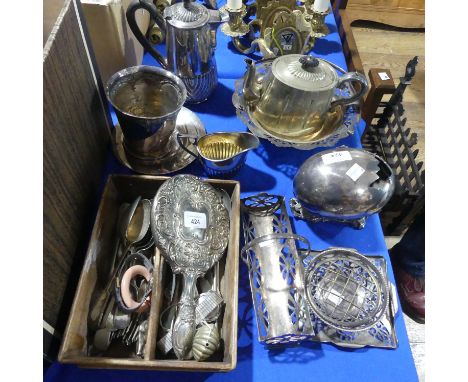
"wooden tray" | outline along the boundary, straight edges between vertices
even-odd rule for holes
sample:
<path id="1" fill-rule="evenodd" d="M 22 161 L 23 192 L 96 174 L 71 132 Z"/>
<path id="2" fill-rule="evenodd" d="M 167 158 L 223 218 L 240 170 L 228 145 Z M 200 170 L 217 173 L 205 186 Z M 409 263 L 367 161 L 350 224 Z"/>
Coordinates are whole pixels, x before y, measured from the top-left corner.
<path id="1" fill-rule="evenodd" d="M 232 211 L 230 225 L 230 238 L 226 254 L 220 262 L 220 289 L 225 301 L 224 317 L 220 331 L 221 337 L 224 342 L 224 351 L 222 361 L 204 362 L 162 359 L 156 350 L 159 316 L 162 302 L 163 260 L 156 248 L 155 253 L 153 293 L 147 340 L 143 359 L 131 358 L 91 357 L 87 355 L 87 319 L 92 295 L 97 286 L 98 274 L 103 271 L 102 261 L 111 251 L 114 241 L 115 226 L 120 203 L 130 202 L 139 195 L 152 201 L 160 185 L 169 177 L 134 175 L 111 175 L 106 184 L 94 226 L 85 261 L 59 354 L 59 362 L 75 364 L 81 367 L 193 371 L 229 371 L 235 368 L 237 360 L 238 279 L 239 238 L 240 188 L 239 182 L 230 180 L 207 180 L 207 182 L 227 191 L 232 201 Z"/>

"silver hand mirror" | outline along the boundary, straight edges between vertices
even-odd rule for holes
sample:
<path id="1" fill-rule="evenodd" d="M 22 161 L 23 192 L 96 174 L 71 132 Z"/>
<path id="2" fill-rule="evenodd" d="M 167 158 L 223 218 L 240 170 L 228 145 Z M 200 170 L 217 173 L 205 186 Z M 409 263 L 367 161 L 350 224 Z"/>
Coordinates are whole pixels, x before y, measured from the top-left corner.
<path id="1" fill-rule="evenodd" d="M 165 181 L 158 191 L 154 199 L 151 216 L 151 227 L 155 243 L 171 267 L 174 273 L 181 273 L 183 277 L 183 286 L 182 293 L 178 306 L 177 316 L 172 331 L 172 343 L 177 359 L 186 359 L 191 348 L 195 331 L 195 315 L 196 303 L 194 299 L 196 288 L 196 280 L 203 275 L 221 258 L 229 240 L 229 215 L 220 196 L 211 185 L 192 175 L 177 175 Z"/>

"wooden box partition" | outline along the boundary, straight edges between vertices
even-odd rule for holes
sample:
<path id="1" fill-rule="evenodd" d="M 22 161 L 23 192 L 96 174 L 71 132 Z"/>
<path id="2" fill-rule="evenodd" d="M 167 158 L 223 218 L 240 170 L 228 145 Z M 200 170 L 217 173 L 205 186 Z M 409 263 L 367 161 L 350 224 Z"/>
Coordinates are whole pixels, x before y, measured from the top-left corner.
<path id="1" fill-rule="evenodd" d="M 98 284 L 98 273 L 107 271 L 103 267 L 105 257 L 110 253 L 114 242 L 115 226 L 120 203 L 130 202 L 139 195 L 152 201 L 160 185 L 169 177 L 133 175 L 110 175 L 105 188 L 95 222 L 84 265 L 59 354 L 59 360 L 64 363 L 76 364 L 81 367 L 134 369 L 224 372 L 234 369 L 237 361 L 238 280 L 239 258 L 240 186 L 239 182 L 230 180 L 205 180 L 210 184 L 226 190 L 232 201 L 232 211 L 230 221 L 230 237 L 226 254 L 220 262 L 220 290 L 225 302 L 224 314 L 220 332 L 224 345 L 223 360 L 199 362 L 192 360 L 182 361 L 159 358 L 156 348 L 159 318 L 162 301 L 164 260 L 156 248 L 154 256 L 155 261 L 152 302 L 150 310 L 147 340 L 143 359 L 133 358 L 92 357 L 87 355 L 88 340 L 87 331 L 87 321 L 92 295 Z"/>

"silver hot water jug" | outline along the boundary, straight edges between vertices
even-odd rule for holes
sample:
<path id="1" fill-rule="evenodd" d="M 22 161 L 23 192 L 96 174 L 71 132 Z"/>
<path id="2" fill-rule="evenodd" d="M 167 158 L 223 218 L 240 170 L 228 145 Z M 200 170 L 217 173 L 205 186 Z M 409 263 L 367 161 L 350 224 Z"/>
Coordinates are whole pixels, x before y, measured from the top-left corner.
<path id="1" fill-rule="evenodd" d="M 228 15 L 223 16 L 218 10 L 209 10 L 201 4 L 187 0 L 173 4 L 165 9 L 163 14 L 150 2 L 146 0 L 134 0 L 129 6 L 126 13 L 127 20 L 131 30 L 142 45 L 159 63 L 162 67 L 172 72 L 182 79 L 187 90 L 187 103 L 198 103 L 207 99 L 216 87 L 218 80 L 216 63 L 214 54 L 216 45 L 216 28 Z M 148 11 L 165 36 L 166 50 L 166 58 L 156 51 L 138 27 L 135 18 L 135 12 L 139 9 L 144 9 Z"/>

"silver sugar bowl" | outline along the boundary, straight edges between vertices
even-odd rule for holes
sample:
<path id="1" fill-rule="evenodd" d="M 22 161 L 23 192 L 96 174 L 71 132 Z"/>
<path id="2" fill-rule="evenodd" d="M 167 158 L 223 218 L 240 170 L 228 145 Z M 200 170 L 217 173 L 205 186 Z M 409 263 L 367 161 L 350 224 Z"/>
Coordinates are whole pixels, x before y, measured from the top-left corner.
<path id="1" fill-rule="evenodd" d="M 245 102 L 249 110 L 250 115 L 267 130 L 285 136 L 300 136 L 306 134 L 320 133 L 325 115 L 339 105 L 347 105 L 360 99 L 365 93 L 368 87 L 367 80 L 362 74 L 355 72 L 348 72 L 339 77 L 334 67 L 327 61 L 310 56 L 298 54 L 291 54 L 275 58 L 267 69 L 257 70 L 257 65 L 250 60 L 246 60 L 247 66 L 247 71 L 244 77 L 243 92 Z M 339 93 L 340 89 L 344 88 L 347 83 L 359 84 L 357 92 L 348 97 Z"/>

